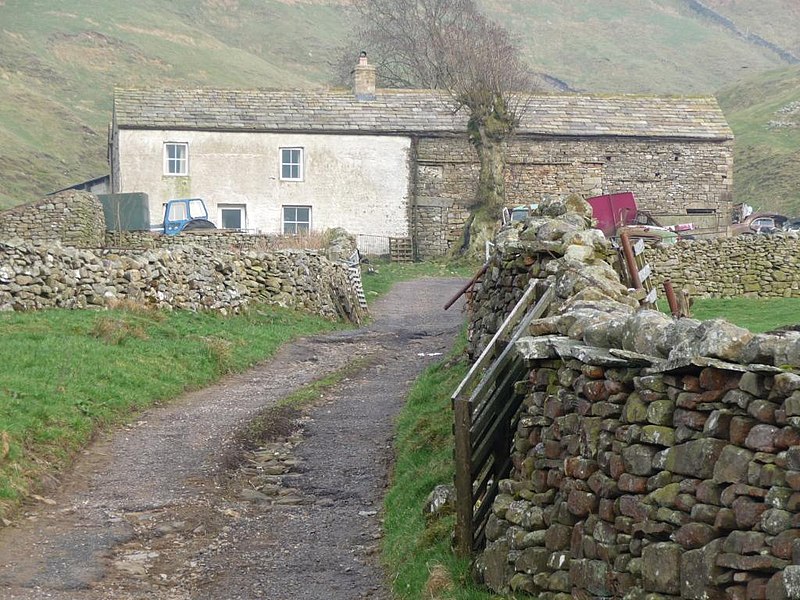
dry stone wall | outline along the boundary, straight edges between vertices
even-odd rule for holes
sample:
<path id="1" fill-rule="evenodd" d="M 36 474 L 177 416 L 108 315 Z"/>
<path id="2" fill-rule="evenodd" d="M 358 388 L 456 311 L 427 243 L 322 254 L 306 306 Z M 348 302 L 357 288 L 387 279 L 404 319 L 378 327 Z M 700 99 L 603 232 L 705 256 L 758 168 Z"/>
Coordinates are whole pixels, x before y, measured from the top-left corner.
<path id="1" fill-rule="evenodd" d="M 693 296 L 719 297 L 723 298 L 739 296 L 762 297 L 800 297 L 800 238 L 788 235 L 751 235 L 705 240 L 682 241 L 673 246 L 658 248 L 648 248 L 646 252 L 647 262 L 652 265 L 658 286 L 667 278 L 671 280 L 676 289 L 685 289 Z"/>
<path id="2" fill-rule="evenodd" d="M 131 301 L 168 309 L 213 310 L 236 312 L 253 303 L 280 305 L 313 312 L 332 319 L 343 318 L 359 323 L 364 315 L 344 267 L 316 253 L 297 251 L 256 252 L 225 252 L 194 245 L 178 246 L 170 249 L 134 250 L 92 250 L 56 245 L 32 245 L 0 242 L 0 310 L 26 310 L 52 308 L 82 308 L 111 306 L 120 301 Z"/>
<path id="3" fill-rule="evenodd" d="M 0 241 L 15 239 L 26 240 L 34 240 L 38 243 L 52 243 L 57 242 L 78 247 L 99 247 L 104 245 L 105 235 L 105 224 L 102 207 L 96 197 L 91 193 L 79 191 L 66 191 L 31 203 L 25 204 L 0 212 Z"/>
<path id="4" fill-rule="evenodd" d="M 273 251 L 268 236 L 257 236 L 228 231 L 202 230 L 171 236 L 146 231 L 106 232 L 102 206 L 92 193 L 70 191 L 0 213 L 0 310 L 105 307 L 125 300 L 165 308 L 236 312 L 252 303 L 280 305 L 315 313 L 331 319 L 343 318 L 359 323 L 365 315 L 346 268 L 318 253 L 303 251 Z M 343 240 L 339 231 L 337 246 L 339 252 L 349 256 L 351 240 Z"/>
<path id="5" fill-rule="evenodd" d="M 483 285 L 473 298 L 471 353 L 476 354 L 532 278 L 555 289 L 556 301 L 544 317 L 535 321 L 514 349 L 529 365 L 528 376 L 515 387 L 524 399 L 514 434 L 512 474 L 501 482 L 486 528 L 487 547 L 476 561 L 476 573 L 487 586 L 499 592 L 528 593 L 544 600 L 579 598 L 778 600 L 800 596 L 800 331 L 756 335 L 723 321 L 675 320 L 659 312 L 639 309 L 607 262 L 608 244 L 580 225 L 588 220 L 585 210 L 572 217 L 559 206 L 545 208 L 551 218 L 536 217 L 502 235 Z"/>
<path id="6" fill-rule="evenodd" d="M 264 251 L 273 249 L 272 237 L 265 235 L 259 235 L 221 229 L 201 229 L 192 231 L 183 232 L 179 235 L 171 236 L 156 232 L 144 231 L 109 231 L 105 233 L 105 242 L 103 246 L 111 248 L 122 248 L 146 250 L 151 249 L 166 249 L 189 245 L 195 245 L 224 252 L 231 251 Z"/>

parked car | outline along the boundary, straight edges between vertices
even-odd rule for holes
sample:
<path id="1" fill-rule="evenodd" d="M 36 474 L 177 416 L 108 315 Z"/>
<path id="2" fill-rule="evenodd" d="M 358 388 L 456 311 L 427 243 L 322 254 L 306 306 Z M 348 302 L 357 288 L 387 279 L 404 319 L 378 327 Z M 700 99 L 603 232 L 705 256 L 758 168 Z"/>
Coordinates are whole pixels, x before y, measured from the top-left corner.
<path id="1" fill-rule="evenodd" d="M 742 235 L 767 234 L 773 234 L 781 230 L 784 224 L 789 220 L 786 216 L 779 213 L 762 211 L 753 213 L 746 217 L 740 222 L 731 225 L 729 231 L 731 236 Z"/>

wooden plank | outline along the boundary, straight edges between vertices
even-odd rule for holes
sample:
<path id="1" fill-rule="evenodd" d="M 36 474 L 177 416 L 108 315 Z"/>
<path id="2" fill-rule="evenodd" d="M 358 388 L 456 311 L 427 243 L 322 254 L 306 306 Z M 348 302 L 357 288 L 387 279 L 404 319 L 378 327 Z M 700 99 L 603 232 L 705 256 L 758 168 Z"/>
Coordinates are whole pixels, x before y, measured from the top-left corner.
<path id="1" fill-rule="evenodd" d="M 494 461 L 490 462 L 487 461 L 487 463 L 474 479 L 472 499 L 474 505 L 482 497 L 486 494 L 488 488 L 487 487 L 488 483 L 493 479 L 495 472 L 494 465 Z"/>
<path id="2" fill-rule="evenodd" d="M 482 405 L 487 408 L 481 411 L 473 410 L 472 417 L 471 428 L 470 432 L 474 443 L 480 443 L 488 426 L 491 421 L 491 416 L 497 414 L 496 410 L 501 402 L 505 402 L 505 397 L 509 390 L 509 385 L 513 390 L 513 386 L 524 374 L 524 365 L 521 364 L 522 361 L 517 361 L 508 372 L 503 375 L 502 382 L 492 392 L 489 396 L 489 400 Z"/>
<path id="3" fill-rule="evenodd" d="M 456 505 L 455 548 L 457 553 L 462 556 L 467 556 L 471 554 L 473 537 L 472 467 L 471 454 L 472 456 L 470 429 L 471 422 L 470 407 L 467 399 L 461 398 L 455 401 L 454 409 L 455 429 L 455 471 Z"/>
<path id="4" fill-rule="evenodd" d="M 495 438 L 502 427 L 507 427 L 511 420 L 511 418 L 519 408 L 522 398 L 520 397 L 515 401 L 511 401 L 505 404 L 493 420 L 489 421 L 485 434 L 479 439 L 475 439 L 476 444 L 473 450 L 472 457 L 473 471 L 471 475 L 477 474 L 475 467 L 483 464 L 489 455 L 493 452 Z M 514 380 L 514 373 L 509 373 L 509 380 Z M 507 385 L 504 389 L 507 393 L 509 389 Z"/>
<path id="5" fill-rule="evenodd" d="M 513 327 L 523 316 L 529 305 L 535 293 L 535 284 L 538 280 L 533 279 L 529 283 L 528 287 L 523 295 L 498 329 L 477 360 L 473 364 L 464 378 L 456 389 L 452 396 L 454 400 L 465 391 L 469 384 L 476 378 L 477 374 L 483 370 L 494 357 L 493 355 L 495 346 L 509 327 Z"/>
<path id="6" fill-rule="evenodd" d="M 473 445 L 475 441 L 471 432 L 473 417 L 473 405 L 486 409 L 488 400 L 482 396 L 492 392 L 498 377 L 502 379 L 501 388 L 505 388 L 505 394 L 513 393 L 513 384 L 520 377 L 519 373 L 525 364 L 517 358 L 518 365 L 504 372 L 508 362 L 517 357 L 513 354 L 513 343 L 524 334 L 532 321 L 543 316 L 554 296 L 554 287 L 549 287 L 531 310 L 527 310 L 533 296 L 535 281 L 532 281 L 523 296 L 501 326 L 484 351 L 465 377 L 452 396 L 454 410 L 456 510 L 455 551 L 462 556 L 470 555 L 475 544 L 475 506 L 473 500 L 473 477 L 485 464 L 473 461 Z M 469 388 L 481 369 L 492 359 L 496 344 L 510 327 L 515 327 L 508 343 L 499 356 L 484 372 L 475 390 L 467 397 Z M 521 395 L 516 402 L 509 402 L 495 419 L 497 423 L 505 423 L 506 428 L 522 401 Z M 493 497 L 490 489 L 484 499 L 488 505 L 483 510 L 484 517 Z M 497 425 L 491 425 L 489 430 L 497 432 Z M 491 443 L 484 448 L 493 449 Z"/>
<path id="7" fill-rule="evenodd" d="M 652 273 L 652 269 L 649 264 L 645 264 L 639 271 L 639 277 L 641 282 L 644 282 Z"/>
<path id="8" fill-rule="evenodd" d="M 519 339 L 526 330 L 532 321 L 542 316 L 551 302 L 555 294 L 553 286 L 550 286 L 545 292 L 533 308 L 524 317 L 520 322 L 500 356 L 489 367 L 484 373 L 481 381 L 478 386 L 473 392 L 470 398 L 471 403 L 476 404 L 485 387 L 484 382 L 492 382 L 497 376 L 497 372 L 505 366 L 508 355 L 514 352 L 513 343 Z"/>

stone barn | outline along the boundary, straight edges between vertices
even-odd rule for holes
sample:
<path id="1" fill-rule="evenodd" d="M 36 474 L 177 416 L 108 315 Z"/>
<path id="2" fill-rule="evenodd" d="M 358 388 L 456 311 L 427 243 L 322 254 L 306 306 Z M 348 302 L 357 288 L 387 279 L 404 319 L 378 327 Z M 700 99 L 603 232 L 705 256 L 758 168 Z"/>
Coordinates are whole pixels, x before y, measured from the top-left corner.
<path id="1" fill-rule="evenodd" d="M 417 257 L 440 256 L 457 243 L 475 193 L 478 173 L 477 155 L 466 139 L 466 114 L 454 111 L 447 95 L 440 91 L 375 89 L 375 68 L 363 59 L 357 67 L 354 90 L 115 89 L 110 150 L 112 192 L 145 192 L 149 197 L 152 223 L 162 222 L 162 204 L 174 197 L 202 197 L 217 227 L 273 233 L 293 233 L 339 227 L 363 236 L 411 238 Z M 535 202 L 544 195 L 578 193 L 587 196 L 633 190 L 641 206 L 671 222 L 693 221 L 711 230 L 722 228 L 730 221 L 734 137 L 713 97 L 678 98 L 623 95 L 567 95 L 533 94 L 515 136 L 508 143 L 507 189 L 509 205 Z"/>

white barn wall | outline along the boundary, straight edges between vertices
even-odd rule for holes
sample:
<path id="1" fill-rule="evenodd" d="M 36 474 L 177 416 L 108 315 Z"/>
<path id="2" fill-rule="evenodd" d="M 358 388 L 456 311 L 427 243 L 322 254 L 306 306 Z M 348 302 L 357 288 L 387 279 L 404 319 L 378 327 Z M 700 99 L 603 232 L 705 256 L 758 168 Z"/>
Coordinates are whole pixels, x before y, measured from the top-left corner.
<path id="1" fill-rule="evenodd" d="M 219 204 L 242 204 L 247 206 L 247 229 L 278 234 L 282 229 L 282 205 L 312 206 L 312 228 L 319 231 L 340 226 L 352 233 L 405 237 L 409 235 L 410 137 L 387 136 L 145 130 L 123 130 L 119 132 L 119 179 L 117 192 L 146 192 L 150 199 L 151 224 L 161 223 L 163 216 L 163 203 L 172 198 L 201 197 L 206 203 L 212 221 L 219 226 Z M 189 148 L 189 175 L 185 177 L 164 175 L 163 156 L 165 142 L 186 142 Z M 302 147 L 304 151 L 304 181 L 280 181 L 280 151 L 281 147 Z"/>

